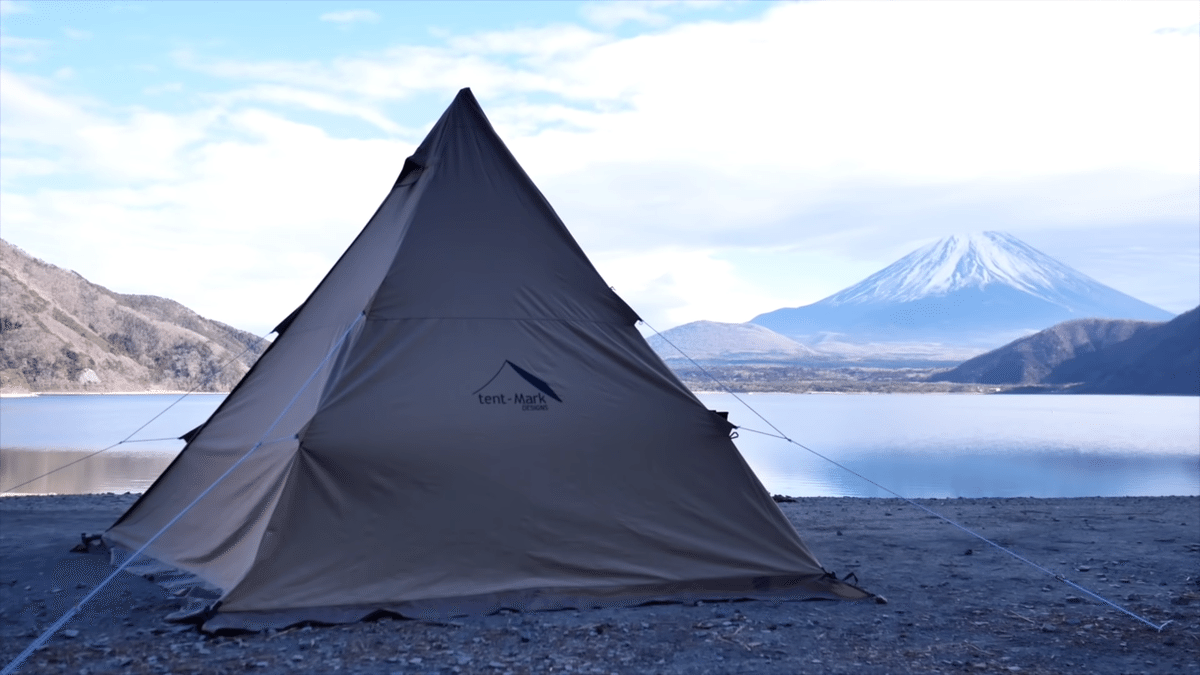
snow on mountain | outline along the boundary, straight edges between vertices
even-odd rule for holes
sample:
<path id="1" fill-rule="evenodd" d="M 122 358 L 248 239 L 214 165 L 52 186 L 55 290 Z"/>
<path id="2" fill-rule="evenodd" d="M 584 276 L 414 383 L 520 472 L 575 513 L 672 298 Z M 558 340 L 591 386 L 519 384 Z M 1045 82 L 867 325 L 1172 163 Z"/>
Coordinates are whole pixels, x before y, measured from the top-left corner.
<path id="1" fill-rule="evenodd" d="M 917 250 L 864 280 L 822 301 L 832 305 L 875 302 L 909 302 L 928 296 L 943 295 L 960 289 L 983 288 L 992 284 L 1007 285 L 1050 302 L 1061 303 L 1064 291 L 1079 292 L 1102 284 L 1035 249 L 1009 234 L 998 232 L 983 232 L 951 236 Z"/>
<path id="2" fill-rule="evenodd" d="M 1117 291 L 1052 258 L 1008 234 L 995 231 L 948 237 L 911 253 L 868 278 L 812 305 L 780 309 L 756 317 L 750 321 L 803 343 L 814 344 L 833 335 L 842 342 L 922 342 L 992 348 L 1063 321 L 1084 318 L 1101 318 L 1161 321 L 1170 319 L 1172 314 Z"/>

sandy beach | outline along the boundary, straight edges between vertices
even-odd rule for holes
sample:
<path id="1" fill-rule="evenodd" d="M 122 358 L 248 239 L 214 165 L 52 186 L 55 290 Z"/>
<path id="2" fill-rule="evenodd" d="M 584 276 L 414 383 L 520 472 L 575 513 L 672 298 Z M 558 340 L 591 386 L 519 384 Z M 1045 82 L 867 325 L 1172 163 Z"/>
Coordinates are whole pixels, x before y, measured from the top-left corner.
<path id="1" fill-rule="evenodd" d="M 1200 673 L 1200 497 L 920 500 L 925 505 L 1157 624 L 1170 622 L 1161 633 L 898 499 L 805 498 L 781 505 L 825 567 L 841 575 L 853 572 L 861 586 L 887 598 L 888 604 L 820 602 L 731 602 L 466 617 L 445 622 L 384 619 L 345 626 L 300 626 L 274 632 L 215 637 L 162 619 L 179 605 L 151 582 L 122 573 L 77 618 L 25 663 L 22 673 L 316 673 L 1094 673 Z M 0 663 L 6 664 L 109 571 L 106 555 L 69 552 L 83 534 L 103 531 L 137 496 L 128 494 L 0 498 Z"/>

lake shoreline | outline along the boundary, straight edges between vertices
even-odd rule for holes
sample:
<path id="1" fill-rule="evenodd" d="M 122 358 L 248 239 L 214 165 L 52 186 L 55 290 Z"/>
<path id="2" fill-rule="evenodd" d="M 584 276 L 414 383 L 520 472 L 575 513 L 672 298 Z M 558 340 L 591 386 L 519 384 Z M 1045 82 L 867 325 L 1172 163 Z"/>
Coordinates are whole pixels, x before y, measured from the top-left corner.
<path id="1" fill-rule="evenodd" d="M 191 627 L 161 621 L 178 603 L 146 580 L 123 573 L 70 627 L 75 637 L 58 636 L 33 656 L 23 672 L 245 672 L 248 667 L 264 675 L 297 672 L 505 672 L 664 673 L 1042 673 L 1089 672 L 1104 675 L 1143 672 L 1200 672 L 1200 497 L 924 499 L 916 501 L 1158 624 L 1171 621 L 1161 633 L 897 499 L 810 497 L 779 505 L 823 565 L 842 576 L 853 572 L 859 586 L 888 598 L 888 604 L 823 602 L 729 602 L 493 615 L 436 622 L 385 619 L 336 627 L 313 627 L 227 637 L 206 636 Z M 0 563 L 0 659 L 5 664 L 110 570 L 106 556 L 68 552 L 84 532 L 102 532 L 138 498 L 138 494 L 0 498 L 0 520 L 6 553 Z"/>

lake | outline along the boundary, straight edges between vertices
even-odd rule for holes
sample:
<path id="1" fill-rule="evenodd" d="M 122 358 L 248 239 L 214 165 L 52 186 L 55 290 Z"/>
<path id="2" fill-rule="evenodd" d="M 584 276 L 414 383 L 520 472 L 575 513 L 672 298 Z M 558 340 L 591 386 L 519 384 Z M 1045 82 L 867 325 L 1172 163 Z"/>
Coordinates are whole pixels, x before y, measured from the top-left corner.
<path id="1" fill-rule="evenodd" d="M 1052 497 L 1200 495 L 1200 399 L 1190 397 L 1087 396 L 869 395 L 743 394 L 738 396 L 795 441 L 906 497 Z M 122 440 L 157 414 L 163 413 L 126 443 L 15 489 L 12 493 L 142 492 L 172 460 L 184 444 L 175 438 L 203 422 L 223 399 L 223 395 L 114 395 L 110 396 L 47 396 L 0 399 L 0 489 L 4 491 Z M 769 492 L 799 496 L 893 496 L 886 491 L 792 444 L 754 432 L 775 432 L 730 394 L 703 394 L 699 397 L 711 408 L 730 412 L 730 420 L 741 428 L 736 443 Z"/>

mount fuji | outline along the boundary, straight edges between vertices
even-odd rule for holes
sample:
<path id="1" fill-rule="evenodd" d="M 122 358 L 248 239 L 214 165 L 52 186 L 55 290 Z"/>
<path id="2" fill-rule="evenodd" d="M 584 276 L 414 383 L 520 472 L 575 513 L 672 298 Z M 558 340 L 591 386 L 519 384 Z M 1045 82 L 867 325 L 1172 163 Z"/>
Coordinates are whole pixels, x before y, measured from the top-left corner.
<path id="1" fill-rule="evenodd" d="M 1013 236 L 999 231 L 950 236 L 915 251 L 860 282 L 811 305 L 776 310 L 757 316 L 750 322 L 820 349 L 822 343 L 924 343 L 991 348 L 1070 319 L 1101 318 L 1166 321 L 1174 315 L 1105 285 L 1027 245 Z"/>

